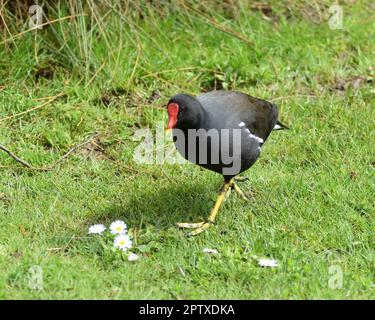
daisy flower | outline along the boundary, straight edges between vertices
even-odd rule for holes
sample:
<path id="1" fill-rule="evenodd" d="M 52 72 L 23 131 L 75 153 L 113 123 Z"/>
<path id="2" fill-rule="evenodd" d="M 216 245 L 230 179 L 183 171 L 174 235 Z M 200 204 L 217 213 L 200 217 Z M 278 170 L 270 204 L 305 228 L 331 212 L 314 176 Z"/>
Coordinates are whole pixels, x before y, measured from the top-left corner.
<path id="1" fill-rule="evenodd" d="M 135 261 L 139 259 L 139 256 L 138 255 L 134 253 L 130 253 L 128 257 L 128 261 Z"/>
<path id="2" fill-rule="evenodd" d="M 127 231 L 127 226 L 124 222 L 120 220 L 116 220 L 110 225 L 110 229 L 112 234 L 125 234 Z"/>
<path id="3" fill-rule="evenodd" d="M 219 251 L 215 249 L 205 248 L 203 249 L 203 253 L 213 254 L 217 254 L 218 252 Z"/>
<path id="4" fill-rule="evenodd" d="M 106 227 L 102 224 L 96 224 L 91 226 L 90 225 L 88 233 L 91 234 L 102 234 L 106 229 Z"/>
<path id="5" fill-rule="evenodd" d="M 258 262 L 259 266 L 264 267 L 269 267 L 274 268 L 272 267 L 277 267 L 278 265 L 277 261 L 273 259 L 260 259 Z"/>
<path id="6" fill-rule="evenodd" d="M 120 250 L 127 251 L 127 249 L 131 248 L 132 246 L 132 242 L 128 235 L 122 234 L 120 234 L 116 236 L 114 240 L 114 246 L 120 249 Z"/>

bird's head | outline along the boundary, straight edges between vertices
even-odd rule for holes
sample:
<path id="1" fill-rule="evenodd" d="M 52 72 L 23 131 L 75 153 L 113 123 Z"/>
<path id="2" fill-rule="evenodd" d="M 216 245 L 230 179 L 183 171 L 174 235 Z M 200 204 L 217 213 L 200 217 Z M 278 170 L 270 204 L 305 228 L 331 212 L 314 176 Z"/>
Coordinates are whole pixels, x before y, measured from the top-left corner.
<path id="1" fill-rule="evenodd" d="M 186 94 L 178 94 L 170 99 L 167 105 L 168 117 L 168 125 L 166 129 L 167 132 L 175 128 L 184 129 L 194 129 L 199 128 L 199 126 L 203 120 L 204 116 L 204 111 L 201 105 L 198 100 L 194 97 Z"/>

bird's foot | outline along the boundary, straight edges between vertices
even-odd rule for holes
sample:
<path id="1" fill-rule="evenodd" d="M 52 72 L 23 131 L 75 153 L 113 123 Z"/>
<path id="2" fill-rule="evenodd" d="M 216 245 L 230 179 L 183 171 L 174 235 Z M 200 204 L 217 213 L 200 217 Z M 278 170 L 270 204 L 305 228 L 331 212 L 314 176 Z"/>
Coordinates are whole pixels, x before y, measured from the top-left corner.
<path id="1" fill-rule="evenodd" d="M 177 223 L 177 226 L 180 228 L 195 229 L 187 234 L 187 236 L 194 236 L 199 234 L 203 232 L 209 228 L 212 223 L 213 222 L 205 221 L 204 222 L 192 223 Z"/>
<path id="2" fill-rule="evenodd" d="M 224 201 L 226 196 L 230 190 L 234 182 L 233 178 L 230 181 L 226 181 L 224 185 L 221 189 L 217 198 L 214 206 L 207 220 L 203 222 L 193 223 L 177 223 L 178 227 L 183 228 L 196 229 L 189 233 L 188 232 L 188 236 L 193 236 L 197 235 L 201 233 L 209 228 L 211 224 L 213 224 L 215 220 L 221 205 Z"/>

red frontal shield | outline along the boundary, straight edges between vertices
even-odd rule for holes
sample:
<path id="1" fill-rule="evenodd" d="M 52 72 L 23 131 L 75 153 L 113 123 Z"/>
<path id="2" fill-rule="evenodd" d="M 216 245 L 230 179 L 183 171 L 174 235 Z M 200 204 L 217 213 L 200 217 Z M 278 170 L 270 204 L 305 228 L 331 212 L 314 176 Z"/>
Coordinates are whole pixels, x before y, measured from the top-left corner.
<path id="1" fill-rule="evenodd" d="M 179 108 L 178 104 L 174 103 L 169 103 L 167 109 L 168 107 L 168 115 L 169 119 L 167 129 L 172 129 L 176 126 L 177 122 L 177 119 Z"/>

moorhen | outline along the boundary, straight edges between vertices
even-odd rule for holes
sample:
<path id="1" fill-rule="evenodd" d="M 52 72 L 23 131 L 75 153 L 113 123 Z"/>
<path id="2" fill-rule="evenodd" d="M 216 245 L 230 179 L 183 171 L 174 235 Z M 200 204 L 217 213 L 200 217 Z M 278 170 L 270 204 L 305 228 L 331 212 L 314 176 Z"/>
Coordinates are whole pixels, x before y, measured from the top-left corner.
<path id="1" fill-rule="evenodd" d="M 173 131 L 173 139 L 176 147 L 180 154 L 190 161 L 212 171 L 222 174 L 224 178 L 224 184 L 220 191 L 215 204 L 207 221 L 196 223 L 178 223 L 179 228 L 189 228 L 196 229 L 188 235 L 195 235 L 204 231 L 214 222 L 222 203 L 232 188 L 237 193 L 244 199 L 248 199 L 235 182 L 239 180 L 236 176 L 249 168 L 255 163 L 260 154 L 261 148 L 271 132 L 278 129 L 286 129 L 288 128 L 279 122 L 277 106 L 264 100 L 256 98 L 240 92 L 232 91 L 218 90 L 205 93 L 197 97 L 186 94 L 178 94 L 170 99 L 167 106 L 169 122 L 166 131 Z"/>

